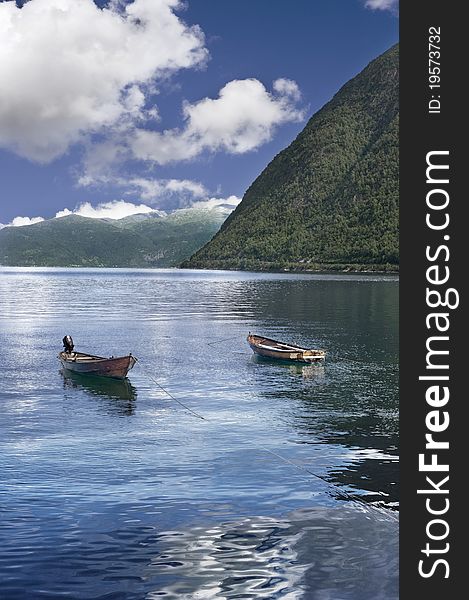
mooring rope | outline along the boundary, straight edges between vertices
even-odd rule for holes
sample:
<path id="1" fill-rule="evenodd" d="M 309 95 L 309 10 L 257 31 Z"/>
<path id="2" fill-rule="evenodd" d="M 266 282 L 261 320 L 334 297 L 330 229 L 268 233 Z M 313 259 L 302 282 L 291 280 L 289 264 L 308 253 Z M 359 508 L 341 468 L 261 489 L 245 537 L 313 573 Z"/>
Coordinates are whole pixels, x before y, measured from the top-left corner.
<path id="1" fill-rule="evenodd" d="M 335 495 L 340 499 L 341 497 L 353 502 L 360 504 L 360 506 L 364 506 L 368 509 L 381 509 L 378 507 L 371 505 L 355 495 L 343 490 L 323 476 L 317 474 L 306 467 L 298 464 L 276 452 L 273 451 L 261 445 L 257 444 L 255 447 L 266 452 L 279 459 L 285 463 L 290 465 L 301 471 L 321 480 L 332 489 Z M 388 513 L 386 510 L 386 514 L 394 520 L 399 520 L 393 513 Z M 377 495 L 385 495 L 381 492 L 376 492 Z"/>
<path id="2" fill-rule="evenodd" d="M 210 342 L 207 342 L 207 345 L 210 346 L 227 341 L 229 341 L 235 339 L 239 339 L 239 338 L 238 334 L 237 336 L 232 336 L 228 338 L 221 339 Z"/>
<path id="3" fill-rule="evenodd" d="M 251 444 L 255 449 L 263 451 L 275 457 L 285 463 L 293 467 L 299 471 L 314 477 L 320 480 L 333 489 L 334 494 L 340 499 L 341 497 L 353 502 L 357 503 L 369 509 L 382 510 L 381 508 L 370 504 L 343 489 L 331 482 L 325 477 L 318 474 L 306 467 L 298 464 L 278 453 L 258 443 Z M 143 372 L 169 397 L 194 416 L 206 422 L 210 422 L 210 419 L 199 414 L 177 398 L 163 387 L 149 371 L 143 366 L 139 360 L 134 357 L 139 364 Z M 399 519 L 391 512 L 386 511 L 386 515 L 395 520 Z M 376 492 L 377 495 L 383 495 L 383 492 Z"/>
<path id="4" fill-rule="evenodd" d="M 134 358 L 139 364 L 143 372 L 169 397 L 184 408 L 186 410 L 191 413 L 198 418 L 202 420 L 206 421 L 207 419 L 192 409 L 177 398 L 164 388 L 156 379 L 141 363 L 135 356 Z"/>

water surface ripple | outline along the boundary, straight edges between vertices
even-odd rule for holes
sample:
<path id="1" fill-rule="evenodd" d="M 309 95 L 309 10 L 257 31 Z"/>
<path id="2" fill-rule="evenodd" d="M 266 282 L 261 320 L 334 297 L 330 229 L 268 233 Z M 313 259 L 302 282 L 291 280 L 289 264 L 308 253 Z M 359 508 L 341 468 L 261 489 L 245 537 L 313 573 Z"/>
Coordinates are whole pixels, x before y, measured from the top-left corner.
<path id="1" fill-rule="evenodd" d="M 21 269 L 0 267 L 1 470 L 0 507 L 0 598 L 7 600 L 54 598 L 117 600 L 267 598 L 289 600 L 397 600 L 398 412 L 398 278 L 381 276 L 264 274 L 177 270 Z M 61 372 L 56 356 L 65 333 L 73 335 L 77 349 L 107 355 L 133 352 L 140 360 L 123 383 L 68 376 Z M 245 339 L 249 331 L 329 350 L 323 367 L 280 364 L 254 359 Z M 171 398 L 165 390 L 206 419 L 199 419 Z"/>

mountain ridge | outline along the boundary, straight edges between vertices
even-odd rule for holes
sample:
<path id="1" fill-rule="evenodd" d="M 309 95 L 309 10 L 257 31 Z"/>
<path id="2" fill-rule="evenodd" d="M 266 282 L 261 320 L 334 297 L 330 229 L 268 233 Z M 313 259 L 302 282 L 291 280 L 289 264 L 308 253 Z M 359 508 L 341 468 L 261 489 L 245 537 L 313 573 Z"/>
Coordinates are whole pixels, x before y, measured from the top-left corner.
<path id="1" fill-rule="evenodd" d="M 38 222 L 34 224 L 16 227 L 8 226 L 0 229 L 0 265 L 9 266 L 110 267 L 174 267 L 187 258 L 214 235 L 226 217 L 226 210 L 190 208 L 163 215 L 158 211 L 125 217 L 119 220 L 91 218 L 73 214 Z"/>

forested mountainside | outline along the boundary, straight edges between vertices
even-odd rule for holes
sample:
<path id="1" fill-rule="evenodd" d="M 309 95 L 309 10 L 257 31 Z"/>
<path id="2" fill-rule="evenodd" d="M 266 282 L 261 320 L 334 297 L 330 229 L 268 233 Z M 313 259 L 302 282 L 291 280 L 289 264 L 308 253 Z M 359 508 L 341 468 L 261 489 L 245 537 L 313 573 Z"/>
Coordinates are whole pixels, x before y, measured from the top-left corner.
<path id="1" fill-rule="evenodd" d="M 342 87 L 332 100 L 314 115 L 291 145 L 278 154 L 247 190 L 240 204 L 224 223 L 216 236 L 182 265 L 195 268 L 244 269 L 379 270 L 397 271 L 399 259 L 398 189 L 399 115 L 398 93 L 399 75 L 399 49 L 396 45 L 370 63 L 363 71 Z"/>

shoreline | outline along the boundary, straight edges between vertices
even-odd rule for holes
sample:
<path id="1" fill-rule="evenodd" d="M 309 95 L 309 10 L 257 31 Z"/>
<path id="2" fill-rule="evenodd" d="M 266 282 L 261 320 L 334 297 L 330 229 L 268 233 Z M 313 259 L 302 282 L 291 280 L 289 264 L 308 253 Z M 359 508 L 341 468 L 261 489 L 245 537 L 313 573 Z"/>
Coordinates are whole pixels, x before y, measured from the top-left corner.
<path id="1" fill-rule="evenodd" d="M 116 269 L 142 271 L 149 270 L 185 271 L 183 270 L 203 272 L 212 271 L 227 272 L 287 274 L 320 275 L 382 275 L 399 276 L 399 270 L 383 269 L 371 269 L 367 268 L 357 269 L 350 268 L 338 269 L 309 269 L 287 268 L 289 267 L 267 269 L 223 267 L 225 268 L 173 266 L 172 267 L 150 266 L 119 266 L 115 265 L 111 266 L 98 265 L 4 265 L 0 264 L 0 269 L 82 269 L 103 270 Z"/>

